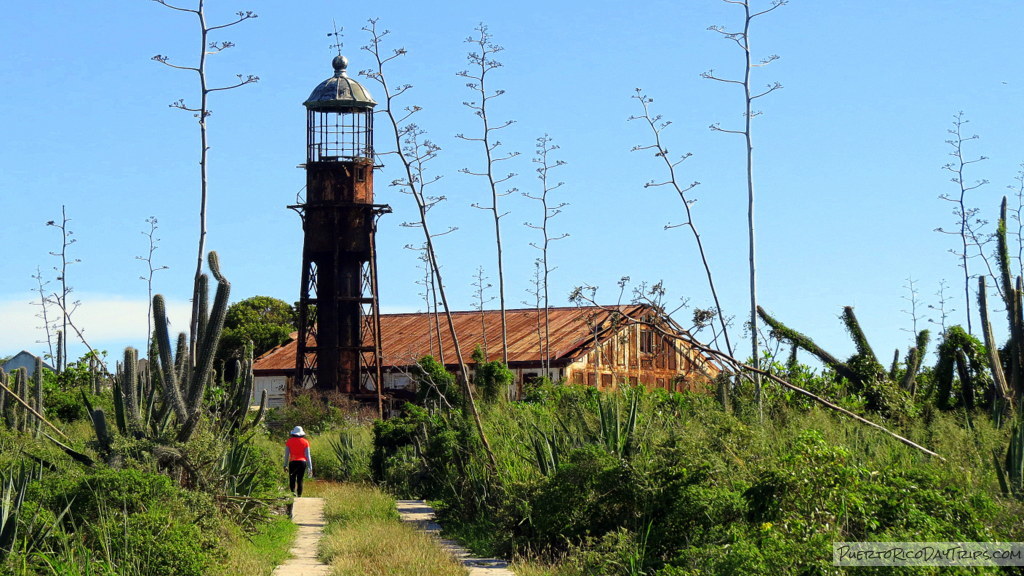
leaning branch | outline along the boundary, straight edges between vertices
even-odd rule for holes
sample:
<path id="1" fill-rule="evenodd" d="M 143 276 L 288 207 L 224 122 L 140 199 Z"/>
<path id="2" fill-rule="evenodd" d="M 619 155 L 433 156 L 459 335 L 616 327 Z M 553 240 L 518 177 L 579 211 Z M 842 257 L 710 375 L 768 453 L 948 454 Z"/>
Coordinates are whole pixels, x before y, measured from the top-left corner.
<path id="1" fill-rule="evenodd" d="M 12 397 L 39 420 L 66 439 L 70 439 L 65 433 L 47 420 L 38 412 L 34 409 L 11 389 L 1 382 L 0 383 L 0 388 L 10 396 Z"/>
<path id="2" fill-rule="evenodd" d="M 937 453 L 922 446 L 878 424 L 839 406 L 828 400 L 799 387 L 768 371 L 748 365 L 730 355 L 696 341 L 687 333 L 681 333 L 668 332 L 657 322 L 626 316 L 627 321 L 648 327 L 665 337 L 681 341 L 703 353 L 707 354 L 727 367 L 737 372 L 751 373 L 765 377 L 782 386 L 807 397 L 820 404 L 830 409 L 843 414 L 861 423 L 885 433 L 906 445 L 945 462 L 947 460 Z M 667 321 L 672 322 L 669 317 Z"/>

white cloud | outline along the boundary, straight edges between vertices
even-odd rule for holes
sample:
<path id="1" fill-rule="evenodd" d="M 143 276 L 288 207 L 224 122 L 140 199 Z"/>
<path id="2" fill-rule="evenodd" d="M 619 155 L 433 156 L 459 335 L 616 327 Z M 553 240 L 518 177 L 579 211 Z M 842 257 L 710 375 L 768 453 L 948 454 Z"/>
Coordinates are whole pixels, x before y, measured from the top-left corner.
<path id="1" fill-rule="evenodd" d="M 82 294 L 74 295 L 82 303 L 72 315 L 73 323 L 82 331 L 86 341 L 95 349 L 105 349 L 115 357 L 125 345 L 145 348 L 148 302 L 142 299 L 127 299 L 107 294 Z M 17 299 L 0 299 L 0 357 L 16 353 L 23 349 L 38 354 L 48 352 L 42 320 L 36 316 L 40 312 L 40 307 L 29 303 L 25 298 Z M 187 331 L 191 305 L 186 301 L 168 301 L 167 306 L 172 332 Z M 70 326 L 69 355 L 72 359 L 80 357 L 86 350 Z M 60 310 L 52 307 L 49 312 L 51 319 L 60 317 Z"/>

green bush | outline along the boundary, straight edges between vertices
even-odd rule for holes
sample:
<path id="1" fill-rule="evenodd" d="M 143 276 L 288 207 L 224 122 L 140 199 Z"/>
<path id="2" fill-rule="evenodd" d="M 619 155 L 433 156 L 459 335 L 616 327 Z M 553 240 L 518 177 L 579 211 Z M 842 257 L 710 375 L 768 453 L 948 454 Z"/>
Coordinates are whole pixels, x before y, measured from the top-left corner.
<path id="1" fill-rule="evenodd" d="M 142 512 L 125 515 L 112 513 L 96 526 L 89 529 L 97 537 L 102 537 L 110 548 L 112 558 L 117 561 L 131 562 L 142 568 L 141 576 L 202 576 L 213 561 L 221 555 L 215 537 L 205 533 L 197 524 L 183 521 L 164 509 L 154 507 Z"/>
<path id="2" fill-rule="evenodd" d="M 301 424 L 307 433 L 321 434 L 343 422 L 345 418 L 345 411 L 339 406 L 352 404 L 350 400 L 343 400 L 339 398 L 325 398 L 316 390 L 297 394 L 287 406 L 269 409 L 265 420 L 268 431 L 275 437 L 286 438 L 290 430 Z"/>
<path id="3" fill-rule="evenodd" d="M 457 384 L 455 376 L 447 371 L 443 365 L 431 356 L 427 355 L 421 358 L 417 363 L 417 369 L 413 372 L 413 377 L 416 383 L 416 402 L 420 405 L 435 404 L 442 407 L 451 408 L 461 407 L 463 402 L 462 393 Z"/>
<path id="4" fill-rule="evenodd" d="M 77 535 L 75 542 L 80 543 L 94 558 L 104 558 L 116 565 L 133 566 L 132 573 L 146 576 L 201 575 L 222 552 L 216 535 L 220 520 L 217 508 L 208 495 L 179 488 L 166 476 L 137 470 L 101 468 L 83 473 L 50 474 L 30 485 L 28 498 L 51 514 L 58 513 L 70 504 L 70 512 L 63 518 L 61 528 L 64 533 Z"/>
<path id="5" fill-rule="evenodd" d="M 472 357 L 475 364 L 473 384 L 480 393 L 481 400 L 486 403 L 494 402 L 501 398 L 506 397 L 508 392 L 515 383 L 515 373 L 499 360 L 488 362 L 482 348 L 478 345 L 474 350 Z"/>

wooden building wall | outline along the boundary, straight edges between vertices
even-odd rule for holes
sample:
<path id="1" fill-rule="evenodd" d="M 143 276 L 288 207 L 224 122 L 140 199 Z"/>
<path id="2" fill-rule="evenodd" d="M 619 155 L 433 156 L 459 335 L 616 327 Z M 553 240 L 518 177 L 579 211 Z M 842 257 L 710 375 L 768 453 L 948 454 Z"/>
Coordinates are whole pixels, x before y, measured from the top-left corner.
<path id="1" fill-rule="evenodd" d="M 694 390 L 702 388 L 718 371 L 713 367 L 706 367 L 702 370 L 695 360 L 702 357 L 691 349 L 646 327 L 635 325 L 624 327 L 601 342 L 596 350 L 592 351 L 567 367 L 567 380 L 575 384 L 593 386 L 603 389 L 614 389 L 624 383 L 643 385 L 648 388 L 658 388 L 674 391 Z"/>

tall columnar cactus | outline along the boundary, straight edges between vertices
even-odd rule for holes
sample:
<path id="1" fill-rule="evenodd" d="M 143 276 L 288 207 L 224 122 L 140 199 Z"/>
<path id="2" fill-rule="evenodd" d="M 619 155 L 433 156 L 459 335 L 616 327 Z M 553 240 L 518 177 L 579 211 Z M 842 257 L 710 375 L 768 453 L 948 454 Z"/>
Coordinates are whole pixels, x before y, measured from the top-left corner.
<path id="1" fill-rule="evenodd" d="M 916 376 L 920 368 L 930 337 L 930 332 L 926 329 L 920 332 L 917 336 L 915 346 L 909 349 L 905 360 L 906 369 L 903 377 L 901 381 L 901 387 L 909 392 L 912 398 L 916 395 L 917 389 Z"/>
<path id="2" fill-rule="evenodd" d="M 58 374 L 62 373 L 65 369 L 67 360 L 65 356 L 64 333 L 62 330 L 57 330 L 56 335 L 57 341 L 56 370 Z"/>
<path id="3" fill-rule="evenodd" d="M 928 334 L 926 330 L 918 334 L 915 348 L 909 353 L 905 375 L 899 382 L 889 376 L 890 372 L 879 362 L 866 337 L 851 307 L 846 306 L 841 317 L 856 348 L 856 353 L 843 362 L 820 347 L 807 336 L 786 326 L 759 307 L 758 313 L 776 336 L 814 355 L 849 383 L 850 390 L 865 395 L 868 409 L 893 416 L 905 416 L 909 411 L 913 379 L 920 367 L 920 360 L 928 341 Z"/>
<path id="4" fill-rule="evenodd" d="M 173 350 L 168 327 L 166 304 L 162 296 L 155 296 L 153 302 L 155 329 L 152 359 L 140 361 L 136 349 L 127 348 L 112 383 L 115 418 L 112 424 L 102 409 L 89 408 L 101 454 L 109 465 L 117 466 L 121 458 L 114 440 L 117 434 L 150 441 L 133 446 L 147 446 L 153 457 L 163 465 L 172 466 L 179 464 L 183 456 L 183 447 L 177 444 L 185 443 L 191 438 L 203 415 L 209 412 L 203 394 L 216 376 L 213 361 L 226 314 L 230 285 L 220 272 L 216 254 L 210 253 L 210 269 L 218 284 L 212 305 L 208 305 L 204 290 L 198 305 L 203 312 L 194 349 L 194 363 L 185 334 L 180 335 Z M 251 349 L 234 382 L 224 383 L 227 393 L 214 426 L 229 441 L 234 441 L 261 423 L 266 405 L 266 394 L 262 398 L 259 412 L 251 420 L 248 415 L 253 385 Z M 88 462 L 88 458 L 62 445 L 64 450 L 81 461 Z M 204 279 L 201 284 L 204 288 L 209 283 Z"/>
<path id="5" fill-rule="evenodd" d="M 254 387 L 254 379 L 252 370 L 253 360 L 253 346 L 250 341 L 245 348 L 245 356 L 242 361 L 235 360 L 234 372 L 236 376 L 228 393 L 225 397 L 221 410 L 221 416 L 218 422 L 221 430 L 229 434 L 235 433 L 241 435 L 251 430 L 261 422 L 265 414 L 267 398 L 266 391 L 262 392 L 258 410 L 252 421 L 246 422 L 246 418 L 252 404 L 252 395 Z"/>
<path id="6" fill-rule="evenodd" d="M 18 386 L 19 370 L 17 370 L 6 376 L 6 385 L 10 393 L 5 392 L 3 417 L 6 427 L 11 430 L 17 430 L 17 419 L 20 406 L 14 396 L 16 395 Z"/>
<path id="7" fill-rule="evenodd" d="M 88 370 L 89 374 L 90 388 L 92 390 L 93 394 L 98 396 L 101 392 L 101 381 L 99 367 L 97 359 L 95 356 L 89 355 L 89 366 Z"/>
<path id="8" fill-rule="evenodd" d="M 224 324 L 230 291 L 230 284 L 220 271 L 218 258 L 215 252 L 210 252 L 208 261 L 210 270 L 218 283 L 214 301 L 207 314 L 207 290 L 200 290 L 200 318 L 194 350 L 195 363 L 189 362 L 187 356 L 187 347 L 183 346 L 184 335 L 179 336 L 178 357 L 172 357 L 165 303 L 161 295 L 155 296 L 153 304 L 157 338 L 160 355 L 161 379 L 164 385 L 165 401 L 169 401 L 180 425 L 177 437 L 178 441 L 187 441 L 194 432 L 201 416 L 203 396 L 213 373 L 213 362 Z M 205 286 L 208 280 L 203 279 L 200 286 Z"/>
<path id="9" fill-rule="evenodd" d="M 34 389 L 35 395 L 34 408 L 40 416 L 44 414 L 44 396 L 43 392 L 44 386 L 44 380 L 43 363 L 42 358 L 36 357 L 34 378 L 35 384 Z M 36 438 L 41 437 L 43 424 L 41 419 L 37 417 L 33 419 L 34 421 L 34 434 Z"/>
<path id="10" fill-rule="evenodd" d="M 120 376 L 115 382 L 118 388 L 119 394 L 115 394 L 115 405 L 120 400 L 121 411 L 123 415 L 122 420 L 119 424 L 123 431 L 137 433 L 143 428 L 138 398 L 139 394 L 139 386 L 138 353 L 136 349 L 129 347 L 124 351 L 124 359 Z"/>
<path id="11" fill-rule="evenodd" d="M 158 437 L 162 435 L 164 429 L 166 409 L 156 409 L 157 396 L 148 367 L 148 362 L 139 362 L 137 350 L 130 347 L 125 349 L 123 362 L 119 362 L 116 376 L 113 382 L 113 396 L 117 428 L 120 433 L 142 438 L 151 433 Z"/>
<path id="12" fill-rule="evenodd" d="M 944 333 L 942 342 L 938 348 L 938 361 L 935 367 L 936 388 L 935 401 L 938 408 L 946 410 L 961 406 L 972 410 L 976 405 L 993 406 L 997 397 L 994 391 L 993 379 L 989 376 L 990 362 L 983 344 L 959 326 L 952 326 Z M 953 384 L 959 383 L 958 390 Z"/>
<path id="13" fill-rule="evenodd" d="M 1008 247 L 1006 223 L 1007 217 L 1007 199 L 1003 197 L 996 236 L 997 242 L 997 260 L 999 271 L 998 287 L 1007 315 L 1009 339 L 1005 346 L 1000 350 L 994 339 L 988 311 L 986 278 L 979 278 L 979 307 L 984 338 L 997 396 L 1002 399 L 1007 410 L 1012 411 L 1019 407 L 1024 389 L 1024 305 L 1021 298 L 1024 293 L 1024 279 L 1018 276 L 1015 281 L 1011 271 L 1011 264 Z"/>
<path id="14" fill-rule="evenodd" d="M 1024 407 L 1021 400 L 1024 395 L 1024 296 L 1024 280 L 1019 276 L 1013 277 L 1007 237 L 1007 200 L 1005 196 L 1002 200 L 996 234 L 999 277 L 996 282 L 1007 314 L 1009 340 L 1001 349 L 995 344 L 988 312 L 985 278 L 979 279 L 979 310 L 992 373 L 994 392 L 998 400 L 993 415 L 997 422 L 1001 423 L 1007 415 L 1012 415 L 1013 427 L 1005 456 L 1001 460 L 996 453 L 994 460 L 1003 492 L 1024 501 Z"/>
<path id="15" fill-rule="evenodd" d="M 7 425 L 7 418 L 6 418 L 9 400 L 6 390 L 8 386 L 8 376 L 4 370 L 0 367 L 0 384 L 3 386 L 0 390 L 0 419 L 3 419 L 5 426 Z"/>
<path id="16" fill-rule="evenodd" d="M 17 377 L 17 384 L 16 393 L 19 398 L 24 401 L 28 396 L 28 382 L 27 373 L 24 368 L 20 368 L 16 371 Z M 23 433 L 26 432 L 28 424 L 30 420 L 30 415 L 23 405 L 19 403 L 16 421 L 16 430 Z"/>

